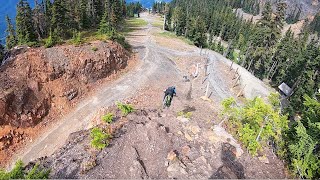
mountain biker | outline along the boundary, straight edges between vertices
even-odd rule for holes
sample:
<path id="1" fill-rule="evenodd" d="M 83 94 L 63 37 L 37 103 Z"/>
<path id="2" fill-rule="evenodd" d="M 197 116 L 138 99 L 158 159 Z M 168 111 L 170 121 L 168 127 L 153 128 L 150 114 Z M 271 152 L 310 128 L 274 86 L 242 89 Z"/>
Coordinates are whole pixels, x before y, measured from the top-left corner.
<path id="1" fill-rule="evenodd" d="M 164 92 L 165 93 L 164 97 L 164 101 L 167 95 L 168 96 L 169 94 L 170 98 L 170 101 L 168 102 L 168 106 L 170 106 L 174 95 L 175 97 L 176 95 L 176 89 L 173 85 L 172 87 L 168 87 Z"/>

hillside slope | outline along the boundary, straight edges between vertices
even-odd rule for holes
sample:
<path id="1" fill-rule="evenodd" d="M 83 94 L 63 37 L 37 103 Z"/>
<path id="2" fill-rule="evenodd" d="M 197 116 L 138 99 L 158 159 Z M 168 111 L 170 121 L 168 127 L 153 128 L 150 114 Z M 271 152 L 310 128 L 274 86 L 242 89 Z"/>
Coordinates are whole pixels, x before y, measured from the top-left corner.
<path id="1" fill-rule="evenodd" d="M 61 46 L 50 48 L 22 48 L 12 51 L 12 55 L 0 69 L 0 128 L 3 129 L 0 133 L 0 166 L 3 166 L 5 162 L 15 151 L 16 146 L 29 140 L 45 125 L 54 122 L 54 119 L 67 112 L 83 96 L 93 89 L 96 84 L 102 79 L 109 77 L 127 66 L 129 58 L 128 52 L 119 45 L 115 43 L 109 43 L 97 41 L 90 44 L 75 47 L 71 45 Z M 96 51 L 92 50 L 95 46 Z"/>
<path id="2" fill-rule="evenodd" d="M 301 9 L 300 20 L 302 20 L 314 15 L 318 12 L 320 7 L 319 0 L 286 0 L 282 1 L 287 3 L 287 15 L 293 13 L 295 10 L 297 13 L 298 9 Z M 261 10 L 266 2 L 268 2 L 268 0 L 261 0 L 260 9 Z M 271 3 L 274 4 L 273 8 L 274 10 L 276 9 L 275 4 L 277 3 L 277 0 L 271 0 Z"/>

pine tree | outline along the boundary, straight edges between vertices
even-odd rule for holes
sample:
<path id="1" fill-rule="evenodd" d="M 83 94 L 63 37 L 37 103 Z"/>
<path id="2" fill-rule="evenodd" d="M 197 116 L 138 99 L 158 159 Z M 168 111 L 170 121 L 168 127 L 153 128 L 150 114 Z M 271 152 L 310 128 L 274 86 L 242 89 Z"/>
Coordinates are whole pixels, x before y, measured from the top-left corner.
<path id="1" fill-rule="evenodd" d="M 57 36 L 62 37 L 62 38 L 67 36 L 67 30 L 68 32 L 67 25 L 67 21 L 68 23 L 67 16 L 67 9 L 65 8 L 64 1 L 62 0 L 56 0 L 53 2 L 52 11 L 51 28 L 52 29 L 50 30 L 55 32 Z"/>
<path id="2" fill-rule="evenodd" d="M 122 13 L 122 17 L 126 17 L 127 15 L 127 10 L 126 1 L 124 0 L 121 1 Z"/>
<path id="3" fill-rule="evenodd" d="M 120 0 L 113 0 L 112 4 L 111 5 L 111 25 L 116 28 L 119 28 L 120 24 L 123 20 L 122 11 Z"/>
<path id="4" fill-rule="evenodd" d="M 320 132 L 319 124 L 320 122 L 320 102 L 315 99 L 308 96 L 304 96 L 303 111 L 302 115 L 301 120 L 294 124 L 290 131 L 288 133 L 288 137 L 286 143 L 289 148 L 289 154 L 287 158 L 291 161 L 290 166 L 293 171 L 302 178 L 316 179 L 320 178 L 320 152 L 318 146 L 319 146 Z"/>
<path id="5" fill-rule="evenodd" d="M 185 33 L 186 19 L 185 15 L 182 8 L 180 7 L 176 7 L 174 11 L 173 18 L 174 27 L 176 34 L 177 35 L 179 36 L 184 34 Z"/>
<path id="6" fill-rule="evenodd" d="M 34 25 L 32 15 L 32 11 L 30 6 L 28 2 L 24 0 L 20 0 L 17 6 L 16 26 L 16 30 L 17 34 L 18 44 L 26 44 L 30 43 L 35 42 L 37 41 L 37 37 L 36 37 Z"/>
<path id="7" fill-rule="evenodd" d="M 136 3 L 135 12 L 138 16 L 140 19 L 140 14 L 142 10 L 142 4 L 139 2 Z"/>
<path id="8" fill-rule="evenodd" d="M 36 1 L 35 0 L 36 4 L 34 10 L 33 8 L 33 13 L 34 25 L 36 32 L 37 36 L 44 39 L 48 32 L 47 24 L 48 24 L 45 17 L 45 5 L 43 0 L 40 4 Z"/>
<path id="9" fill-rule="evenodd" d="M 315 32 L 319 34 L 320 32 L 320 11 L 319 14 L 318 12 L 311 23 L 310 22 L 309 28 L 311 32 Z"/>
<path id="10" fill-rule="evenodd" d="M 1 40 L 0 42 L 0 65 L 2 63 L 4 56 L 5 51 L 3 45 L 1 44 Z"/>
<path id="11" fill-rule="evenodd" d="M 80 17 L 79 22 L 79 27 L 82 31 L 83 30 L 89 27 L 89 19 L 87 13 L 87 4 L 88 4 L 87 0 L 81 0 L 80 4 L 79 13 Z"/>
<path id="12" fill-rule="evenodd" d="M 172 13 L 172 10 L 168 3 L 165 5 L 165 30 L 171 30 Z"/>
<path id="13" fill-rule="evenodd" d="M 302 103 L 303 105 L 303 100 L 302 98 L 305 94 L 312 97 L 317 90 L 318 88 L 317 81 L 316 81 L 319 76 L 319 72 L 318 71 L 320 68 L 320 52 L 315 41 L 313 40 L 308 44 L 306 49 L 303 53 L 303 55 L 291 70 L 291 72 L 296 74 L 294 79 L 293 84 L 290 84 L 294 91 L 293 95 L 290 98 L 291 105 L 294 107 L 294 110 L 301 111 Z"/>
<path id="14" fill-rule="evenodd" d="M 280 2 L 278 3 L 277 4 L 276 18 L 275 16 L 273 24 L 273 29 L 278 39 L 281 37 L 281 32 L 283 28 L 284 24 L 285 17 L 286 13 L 287 4 L 285 3 Z"/>
<path id="15" fill-rule="evenodd" d="M 44 11 L 46 26 L 46 35 L 48 35 L 50 33 L 51 27 L 52 10 L 52 5 L 51 0 L 44 0 Z"/>
<path id="16" fill-rule="evenodd" d="M 192 34 L 191 39 L 194 43 L 196 46 L 201 47 L 206 47 L 206 42 L 207 38 L 206 33 L 206 29 L 205 22 L 199 17 L 195 19 L 194 18 L 192 23 L 193 27 L 193 30 Z"/>
<path id="17" fill-rule="evenodd" d="M 267 77 L 273 80 L 276 84 L 276 85 L 280 85 L 284 80 L 285 77 L 290 66 L 295 60 L 295 59 L 298 55 L 297 49 L 293 46 L 295 41 L 293 33 L 290 28 L 286 33 L 284 38 L 281 41 L 278 47 L 272 60 L 273 64 L 268 73 Z"/>
<path id="18" fill-rule="evenodd" d="M 7 32 L 6 41 L 6 49 L 10 50 L 12 48 L 17 45 L 17 41 L 16 37 L 15 30 L 11 21 L 11 20 L 7 14 L 6 19 L 7 27 L 6 34 Z"/>
<path id="19" fill-rule="evenodd" d="M 107 23 L 107 12 L 105 12 L 104 16 L 102 18 L 100 23 L 98 32 L 101 34 L 107 34 L 109 35 L 113 30 L 109 23 L 108 21 Z"/>

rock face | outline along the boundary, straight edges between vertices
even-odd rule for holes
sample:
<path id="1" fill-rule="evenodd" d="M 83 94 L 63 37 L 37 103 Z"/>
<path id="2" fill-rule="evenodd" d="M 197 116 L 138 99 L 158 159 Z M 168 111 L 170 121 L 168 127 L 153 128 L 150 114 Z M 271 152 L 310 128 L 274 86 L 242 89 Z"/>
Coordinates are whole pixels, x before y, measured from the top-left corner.
<path id="1" fill-rule="evenodd" d="M 156 179 L 162 179 L 167 178 L 167 166 L 166 164 L 168 152 L 172 149 L 172 144 L 170 134 L 163 125 L 149 120 L 147 116 L 138 116 L 134 115 L 128 117 L 127 123 L 112 136 L 114 136 L 109 146 L 110 148 L 106 148 L 101 151 L 94 150 L 90 144 L 90 131 L 82 131 L 72 134 L 65 146 L 51 156 L 41 160 L 42 167 L 51 168 L 51 178 L 59 179 L 62 178 L 100 179 L 126 179 L 130 178 L 135 179 L 147 178 Z M 140 113 L 141 111 L 135 112 Z"/>
<path id="2" fill-rule="evenodd" d="M 0 69 L 0 125 L 10 125 L 14 127 L 32 127 L 39 123 L 50 111 L 53 106 L 63 106 L 85 92 L 85 87 L 94 82 L 100 79 L 104 78 L 127 66 L 128 54 L 119 44 L 100 42 L 101 41 L 77 47 L 71 46 L 62 46 L 45 49 L 43 48 L 35 48 L 33 49 L 24 47 L 13 51 L 11 56 Z"/>
<path id="3" fill-rule="evenodd" d="M 55 179 L 71 179 L 75 178 L 84 179 L 201 179 L 216 178 L 220 179 L 225 178 L 237 179 L 239 178 L 264 179 L 285 178 L 282 173 L 283 165 L 270 157 L 270 164 L 261 163 L 257 158 L 253 158 L 245 152 L 241 157 L 237 157 L 237 148 L 227 142 L 215 141 L 208 141 L 208 136 L 211 136 L 205 131 L 213 131 L 201 125 L 198 126 L 192 123 L 198 123 L 197 119 L 190 119 L 194 122 L 182 122 L 178 121 L 176 116 L 166 112 L 155 109 L 137 109 L 126 117 L 121 119 L 121 112 L 115 108 L 109 108 L 104 112 L 112 112 L 115 116 L 114 122 L 109 125 L 104 124 L 100 124 L 98 128 L 103 128 L 112 134 L 112 138 L 108 146 L 102 150 L 95 150 L 90 143 L 91 139 L 89 130 L 77 132 L 70 135 L 65 145 L 50 156 L 42 158 L 30 163 L 31 164 L 39 163 L 42 168 L 50 169 L 50 178 Z M 188 132 L 193 139 L 189 141 L 183 134 Z M 200 131 L 191 131 L 199 127 Z"/>
<path id="4" fill-rule="evenodd" d="M 283 1 L 287 3 L 287 14 L 290 14 L 294 12 L 295 11 L 297 12 L 298 9 L 302 9 L 301 10 L 300 20 L 305 19 L 311 16 L 313 16 L 317 13 L 319 8 L 320 8 L 319 1 L 320 0 L 285 0 Z M 271 0 L 271 2 L 275 4 L 278 1 L 276 0 Z M 263 4 L 268 1 L 266 0 L 261 0 L 262 4 Z M 274 10 L 276 10 L 276 8 L 274 5 Z"/>

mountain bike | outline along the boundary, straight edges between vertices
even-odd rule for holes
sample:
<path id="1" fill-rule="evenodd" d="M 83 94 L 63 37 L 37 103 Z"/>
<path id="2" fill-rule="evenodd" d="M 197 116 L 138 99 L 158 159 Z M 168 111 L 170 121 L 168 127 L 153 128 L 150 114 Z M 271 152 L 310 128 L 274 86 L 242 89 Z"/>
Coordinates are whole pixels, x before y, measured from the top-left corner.
<path id="1" fill-rule="evenodd" d="M 171 102 L 172 98 L 171 95 L 168 95 L 164 98 L 163 103 L 163 109 L 167 108 L 165 107 L 169 108 L 171 106 Z"/>

